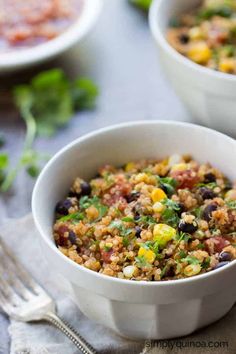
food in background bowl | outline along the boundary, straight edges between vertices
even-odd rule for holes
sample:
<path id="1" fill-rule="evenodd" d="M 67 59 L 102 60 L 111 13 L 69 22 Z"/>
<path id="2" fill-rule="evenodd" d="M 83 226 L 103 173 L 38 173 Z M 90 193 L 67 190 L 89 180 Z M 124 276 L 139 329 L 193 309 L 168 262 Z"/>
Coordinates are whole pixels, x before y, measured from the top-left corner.
<path id="1" fill-rule="evenodd" d="M 43 0 L 39 1 L 35 0 L 28 0 L 25 2 L 21 0 L 2 0 L 0 7 L 0 51 L 5 51 L 34 46 L 45 42 L 56 37 L 70 26 L 78 17 L 81 11 L 83 4 L 83 0 Z"/>
<path id="2" fill-rule="evenodd" d="M 136 162 L 130 162 L 119 168 L 109 165 L 99 169 L 99 174 L 88 183 L 79 177 L 75 179 L 67 198 L 59 202 L 56 207 L 56 220 L 54 226 L 54 238 L 61 252 L 77 263 L 97 272 L 107 275 L 124 279 L 155 281 L 177 279 L 193 276 L 213 270 L 225 265 L 236 258 L 236 191 L 220 171 L 207 164 L 200 164 L 187 156 L 174 155 L 169 158 L 157 161 L 153 160 L 144 160 Z"/>
<path id="3" fill-rule="evenodd" d="M 226 73 L 236 74 L 236 0 L 204 0 L 200 6 L 191 11 L 189 11 L 174 18 L 170 22 L 170 27 L 167 33 L 167 38 L 170 44 L 179 52 L 187 57 L 191 60 L 206 67 Z"/>

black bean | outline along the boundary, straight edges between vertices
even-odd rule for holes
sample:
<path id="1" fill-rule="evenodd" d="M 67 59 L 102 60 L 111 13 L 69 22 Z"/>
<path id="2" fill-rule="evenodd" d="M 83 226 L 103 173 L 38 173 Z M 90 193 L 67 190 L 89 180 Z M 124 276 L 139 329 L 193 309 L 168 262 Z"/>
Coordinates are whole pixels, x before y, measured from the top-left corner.
<path id="1" fill-rule="evenodd" d="M 60 201 L 58 202 L 55 209 L 56 213 L 60 214 L 61 215 L 68 215 L 69 211 L 70 207 L 71 209 L 72 203 L 69 199 L 64 199 L 66 200 Z"/>
<path id="2" fill-rule="evenodd" d="M 140 237 L 142 229 L 138 226 L 136 226 L 135 229 L 135 235 L 136 237 Z"/>
<path id="3" fill-rule="evenodd" d="M 178 203 L 179 209 L 178 211 L 177 209 L 177 212 L 178 216 L 182 216 L 180 215 L 185 211 L 185 207 L 183 203 Z"/>
<path id="4" fill-rule="evenodd" d="M 221 262 L 217 264 L 217 265 L 213 268 L 216 269 L 220 268 L 230 263 L 229 261 L 224 261 L 226 262 Z"/>
<path id="5" fill-rule="evenodd" d="M 223 251 L 222 251 L 219 256 L 219 261 L 222 262 L 228 262 L 232 260 L 232 256 L 229 252 Z"/>
<path id="6" fill-rule="evenodd" d="M 204 220 L 209 221 L 211 220 L 212 215 L 213 211 L 217 210 L 217 205 L 215 204 L 211 204 L 207 205 L 203 211 L 202 216 Z"/>
<path id="7" fill-rule="evenodd" d="M 134 220 L 137 221 L 140 219 L 140 216 L 137 212 L 134 217 Z"/>
<path id="8" fill-rule="evenodd" d="M 125 197 L 128 203 L 132 203 L 130 202 L 137 200 L 139 198 L 140 194 L 139 192 L 135 191 L 132 192 L 128 195 Z"/>
<path id="9" fill-rule="evenodd" d="M 74 231 L 70 230 L 69 233 L 68 237 L 71 243 L 74 245 L 76 244 L 77 239 L 76 235 Z"/>
<path id="10" fill-rule="evenodd" d="M 209 172 L 210 173 L 206 173 L 204 176 L 204 183 L 211 183 L 216 181 L 216 177 L 213 173 Z"/>
<path id="11" fill-rule="evenodd" d="M 83 181 L 80 185 L 81 189 L 81 194 L 82 196 L 89 195 L 91 192 L 91 187 L 89 183 L 84 181 L 84 183 Z"/>
<path id="12" fill-rule="evenodd" d="M 189 41 L 189 36 L 186 34 L 184 33 L 180 35 L 179 38 L 180 42 L 183 44 L 187 44 Z"/>
<path id="13" fill-rule="evenodd" d="M 175 276 L 175 270 L 173 266 L 170 266 L 166 271 L 164 276 L 167 277 L 171 277 L 171 278 Z"/>
<path id="14" fill-rule="evenodd" d="M 191 222 L 193 223 L 188 223 L 183 220 L 180 220 L 178 227 L 178 230 L 184 232 L 184 233 L 188 233 L 192 234 L 193 233 L 198 229 L 198 225 L 196 221 Z"/>
<path id="15" fill-rule="evenodd" d="M 212 199 L 215 197 L 216 197 L 216 195 L 213 191 L 212 189 L 205 187 L 201 187 L 199 190 L 199 194 L 200 194 L 203 200 Z"/>

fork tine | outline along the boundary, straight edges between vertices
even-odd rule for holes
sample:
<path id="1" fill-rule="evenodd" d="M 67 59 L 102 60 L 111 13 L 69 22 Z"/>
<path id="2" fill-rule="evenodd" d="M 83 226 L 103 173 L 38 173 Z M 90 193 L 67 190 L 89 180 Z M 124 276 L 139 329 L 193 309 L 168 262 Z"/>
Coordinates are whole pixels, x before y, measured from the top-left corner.
<path id="1" fill-rule="evenodd" d="M 20 299 L 19 297 L 12 286 L 1 276 L 0 281 L 0 293 L 4 296 L 6 300 L 10 300 L 14 305 L 17 305 L 19 303 Z"/>
<path id="2" fill-rule="evenodd" d="M 14 270 L 12 270 L 10 265 L 6 262 L 4 254 L 2 257 L 1 255 L 0 268 L 0 282 L 4 283 L 5 284 L 7 282 L 9 286 L 10 286 L 15 289 L 17 293 L 22 299 L 26 300 L 30 299 L 30 298 L 32 294 L 28 288 L 24 286 L 20 280 L 17 277 Z"/>
<path id="3" fill-rule="evenodd" d="M 36 294 L 40 293 L 45 291 L 34 281 L 34 280 L 31 276 L 24 268 L 16 259 L 13 255 L 12 253 L 3 241 L 1 237 L 0 238 L 0 249 L 2 249 L 3 256 L 4 256 L 6 260 L 7 266 L 11 265 L 11 268 L 16 276 L 20 279 L 21 283 L 25 285 L 31 291 Z"/>
<path id="4" fill-rule="evenodd" d="M 8 313 L 8 316 L 11 316 L 12 314 L 12 308 L 9 304 L 9 303 L 1 292 L 0 293 L 0 306 L 7 315 Z"/>

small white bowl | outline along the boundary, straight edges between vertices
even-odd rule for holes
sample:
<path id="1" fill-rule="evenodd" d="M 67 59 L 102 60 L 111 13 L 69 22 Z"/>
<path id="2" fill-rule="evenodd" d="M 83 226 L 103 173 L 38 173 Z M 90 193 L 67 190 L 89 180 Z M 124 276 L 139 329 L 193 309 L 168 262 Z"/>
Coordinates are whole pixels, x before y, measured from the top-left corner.
<path id="1" fill-rule="evenodd" d="M 78 19 L 61 34 L 57 37 L 44 43 L 24 49 L 18 49 L 7 52 L 0 53 L 0 73 L 3 73 L 19 69 L 51 59 L 64 52 L 83 39 L 92 28 L 97 20 L 101 11 L 103 0 L 83 0 L 82 12 L 78 15 Z"/>
<path id="2" fill-rule="evenodd" d="M 234 75 L 221 73 L 194 63 L 176 51 L 166 40 L 166 34 L 170 19 L 185 12 L 200 4 L 202 0 L 154 0 L 150 9 L 149 18 L 149 24 L 154 39 L 159 49 L 159 55 L 163 68 L 177 93 L 186 105 L 194 118 L 200 123 L 231 135 L 236 136 L 236 121 L 235 117 L 236 105 L 236 76 Z"/>
<path id="3" fill-rule="evenodd" d="M 162 158 L 175 153 L 183 154 L 189 153 L 200 162 L 210 162 L 221 170 L 231 179 L 236 179 L 235 159 L 236 153 L 236 141 L 217 132 L 202 127 L 189 124 L 167 121 L 142 121 L 118 125 L 96 131 L 78 139 L 65 147 L 54 156 L 42 171 L 35 186 L 32 199 L 32 206 L 34 219 L 39 232 L 43 252 L 49 264 L 50 271 L 61 273 L 72 285 L 79 308 L 88 317 L 112 329 L 123 336 L 137 339 L 150 338 L 160 339 L 177 337 L 186 335 L 217 320 L 226 314 L 234 304 L 236 296 L 236 260 L 217 270 L 187 279 L 158 282 L 137 281 L 118 279 L 97 273 L 79 265 L 63 255 L 55 245 L 52 233 L 52 228 L 54 220 L 54 210 L 56 203 L 66 195 L 75 177 L 79 176 L 88 180 L 96 174 L 98 168 L 106 163 L 121 165 L 128 161 L 149 158 Z"/>

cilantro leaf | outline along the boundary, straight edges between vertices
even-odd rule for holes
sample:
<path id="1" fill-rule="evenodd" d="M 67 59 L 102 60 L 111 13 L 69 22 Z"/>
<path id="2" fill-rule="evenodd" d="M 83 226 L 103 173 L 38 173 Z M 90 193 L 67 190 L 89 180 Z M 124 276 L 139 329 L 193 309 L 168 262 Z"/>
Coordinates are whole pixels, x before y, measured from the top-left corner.
<path id="1" fill-rule="evenodd" d="M 84 210 L 88 208 L 93 205 L 98 211 L 99 212 L 99 216 L 98 217 L 95 221 L 97 221 L 101 219 L 107 212 L 108 208 L 106 205 L 102 204 L 100 198 L 96 196 L 90 198 L 87 196 L 85 196 L 80 198 L 79 205 L 82 210 Z"/>
<path id="2" fill-rule="evenodd" d="M 158 177 L 158 180 L 161 188 L 167 193 L 168 197 L 172 196 L 175 192 L 177 185 L 178 184 L 176 179 L 169 177 L 162 177 L 164 178 Z"/>
<path id="3" fill-rule="evenodd" d="M 75 110 L 93 109 L 95 106 L 95 102 L 99 92 L 97 86 L 89 79 L 85 78 L 81 78 L 76 80 L 75 81 L 72 85 L 71 90 L 71 94 L 73 101 L 73 105 Z"/>
<path id="4" fill-rule="evenodd" d="M 13 90 L 13 94 L 15 105 L 19 110 L 20 114 L 26 125 L 26 134 L 22 153 L 14 169 L 10 170 L 1 183 L 1 191 L 5 192 L 10 188 L 19 171 L 24 167 L 30 176 L 35 177 L 38 175 L 40 168 L 39 160 L 41 160 L 40 154 L 34 153 L 34 157 L 29 164 L 25 162 L 25 156 L 33 151 L 32 147 L 37 134 L 49 137 L 56 133 L 57 130 L 67 124 L 71 119 L 76 110 L 88 108 L 94 108 L 95 100 L 98 94 L 98 90 L 95 84 L 90 80 L 86 78 L 76 79 L 72 82 L 68 79 L 63 70 L 55 68 L 47 71 L 41 72 L 32 79 L 30 83 L 16 86 Z"/>
<path id="5" fill-rule="evenodd" d="M 137 256 L 135 257 L 136 265 L 140 268 L 146 267 L 150 267 L 152 266 L 151 264 L 147 262 L 146 258 L 143 256 Z"/>
<path id="6" fill-rule="evenodd" d="M 233 210 L 236 210 L 236 201 L 234 200 L 230 200 L 232 201 L 229 201 L 226 203 L 227 207 Z"/>
<path id="7" fill-rule="evenodd" d="M 135 6 L 141 10 L 147 12 L 148 12 L 150 6 L 152 2 L 152 0 L 129 0 L 131 4 Z"/>
<path id="8" fill-rule="evenodd" d="M 7 168 L 9 161 L 8 155 L 5 153 L 1 153 L 0 156 L 0 169 L 3 170 Z"/>
<path id="9" fill-rule="evenodd" d="M 70 214 L 69 214 L 60 218 L 59 217 L 59 221 L 63 221 L 76 220 L 83 220 L 84 216 L 84 214 L 79 212 L 75 212 Z"/>
<path id="10" fill-rule="evenodd" d="M 188 264 L 192 264 L 194 265 L 202 263 L 196 258 L 196 257 L 188 255 L 187 257 L 182 259 L 181 261 L 183 262 L 187 262 Z"/>
<path id="11" fill-rule="evenodd" d="M 166 199 L 161 202 L 161 203 L 166 206 L 166 207 L 162 213 L 161 216 L 162 221 L 167 224 L 171 226 L 176 228 L 178 224 L 180 219 L 178 215 L 178 211 L 180 210 L 180 207 L 178 203 L 173 201 L 170 199 Z"/>

